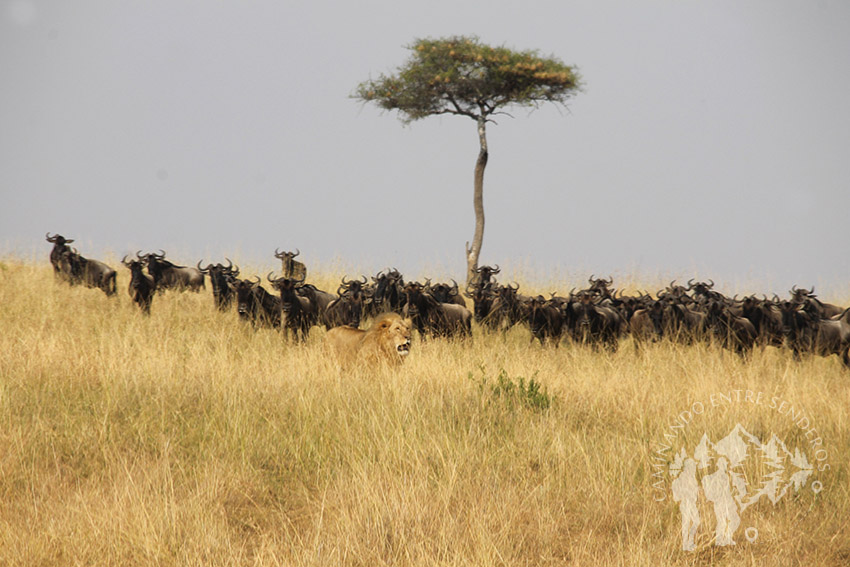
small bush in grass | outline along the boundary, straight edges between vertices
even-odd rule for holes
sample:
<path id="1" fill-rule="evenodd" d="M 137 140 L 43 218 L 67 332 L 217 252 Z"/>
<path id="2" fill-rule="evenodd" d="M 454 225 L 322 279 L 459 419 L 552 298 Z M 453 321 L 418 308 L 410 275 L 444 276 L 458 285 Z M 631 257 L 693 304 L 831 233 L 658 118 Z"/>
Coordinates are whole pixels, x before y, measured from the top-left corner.
<path id="1" fill-rule="evenodd" d="M 490 384 L 483 366 L 481 369 L 482 375 L 477 381 L 473 376 L 473 372 L 468 373 L 470 378 L 478 383 L 481 392 L 489 391 L 493 398 L 503 400 L 510 406 L 514 407 L 518 404 L 533 410 L 546 410 L 551 406 L 552 400 L 550 395 L 535 378 L 537 374 L 536 372 L 528 381 L 523 377 L 519 376 L 512 380 L 505 369 L 501 369 L 496 378 L 495 384 Z"/>

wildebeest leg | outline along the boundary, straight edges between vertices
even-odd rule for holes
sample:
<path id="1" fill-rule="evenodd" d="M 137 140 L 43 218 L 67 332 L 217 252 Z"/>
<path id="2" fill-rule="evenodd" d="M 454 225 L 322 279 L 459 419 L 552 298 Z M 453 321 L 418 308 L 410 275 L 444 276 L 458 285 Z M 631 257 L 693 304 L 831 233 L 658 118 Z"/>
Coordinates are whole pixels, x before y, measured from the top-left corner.
<path id="1" fill-rule="evenodd" d="M 850 369 L 850 345 L 848 345 L 844 350 L 844 352 L 842 356 L 842 360 L 846 368 Z"/>

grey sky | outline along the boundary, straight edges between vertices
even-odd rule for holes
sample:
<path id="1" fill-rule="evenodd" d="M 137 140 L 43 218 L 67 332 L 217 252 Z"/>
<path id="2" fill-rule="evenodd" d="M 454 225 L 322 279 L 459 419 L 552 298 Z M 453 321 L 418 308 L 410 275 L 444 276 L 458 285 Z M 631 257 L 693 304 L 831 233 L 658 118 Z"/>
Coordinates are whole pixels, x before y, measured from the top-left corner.
<path id="1" fill-rule="evenodd" d="M 437 265 L 460 279 L 464 271 L 463 247 L 473 232 L 472 173 L 478 149 L 474 122 L 460 117 L 431 118 L 404 128 L 395 116 L 349 99 L 357 83 L 401 65 L 413 38 L 476 34 L 484 43 L 541 51 L 578 67 L 586 86 L 567 109 L 516 110 L 488 130 L 491 155 L 485 178 L 486 229 L 481 260 L 540 274 L 633 274 L 711 277 L 727 290 L 742 282 L 763 282 L 764 291 L 784 292 L 794 283 L 846 291 L 850 268 L 846 242 L 850 199 L 850 3 L 777 1 L 323 2 L 149 0 L 145 2 L 0 0 L 0 251 L 48 256 L 47 230 L 76 238 L 81 251 L 90 256 L 163 248 L 177 261 L 234 259 L 272 265 L 274 248 L 300 249 L 307 265 L 340 257 L 368 272 L 391 266 L 415 276 Z"/>

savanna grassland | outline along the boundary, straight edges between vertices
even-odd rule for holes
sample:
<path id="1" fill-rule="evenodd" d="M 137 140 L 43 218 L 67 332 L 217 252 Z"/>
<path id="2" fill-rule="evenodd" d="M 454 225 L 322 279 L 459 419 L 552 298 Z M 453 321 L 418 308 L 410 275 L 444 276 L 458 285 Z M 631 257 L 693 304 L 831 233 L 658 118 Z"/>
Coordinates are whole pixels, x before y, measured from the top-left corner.
<path id="1" fill-rule="evenodd" d="M 306 345 L 288 344 L 277 330 L 253 330 L 239 321 L 235 312 L 217 313 L 209 288 L 200 294 L 169 292 L 155 297 L 150 318 L 142 316 L 127 296 L 128 270 L 120 270 L 117 297 L 55 281 L 49 263 L 5 258 L 0 263 L 0 565 L 261 565 L 312 566 L 345 565 L 847 565 L 850 561 L 850 374 L 835 356 L 794 361 L 787 350 L 757 348 L 749 362 L 714 346 L 658 343 L 638 352 L 627 337 L 614 355 L 564 343 L 559 349 L 530 344 L 526 328 L 488 337 L 475 327 L 472 342 L 414 341 L 411 355 L 400 369 L 340 371 L 323 348 L 324 329 L 314 328 Z M 765 442 L 772 434 L 806 453 L 815 471 L 799 492 L 792 488 L 774 504 L 765 497 L 744 511 L 734 548 L 713 545 L 713 508 L 703 500 L 696 552 L 683 552 L 679 506 L 672 499 L 669 474 L 654 482 L 659 444 L 670 437 L 692 454 L 704 433 L 717 441 L 738 423 Z M 774 469 L 763 463 L 746 470 L 754 487 Z M 340 275 L 327 271 L 314 282 L 324 289 L 335 289 Z M 548 293 L 528 282 L 522 290 Z M 848 305 L 850 298 L 823 298 Z M 644 282 L 655 290 L 665 284 Z"/>

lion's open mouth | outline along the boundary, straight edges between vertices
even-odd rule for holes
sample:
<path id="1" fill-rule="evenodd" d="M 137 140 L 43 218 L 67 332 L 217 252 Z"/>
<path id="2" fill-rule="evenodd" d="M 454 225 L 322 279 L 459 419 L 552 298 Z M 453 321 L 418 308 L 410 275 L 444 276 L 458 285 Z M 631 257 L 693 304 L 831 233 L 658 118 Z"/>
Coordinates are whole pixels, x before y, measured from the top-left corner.
<path id="1" fill-rule="evenodd" d="M 405 343 L 398 346 L 397 349 L 398 354 L 403 357 L 408 355 L 409 353 L 410 347 L 410 343 L 409 341 Z"/>

